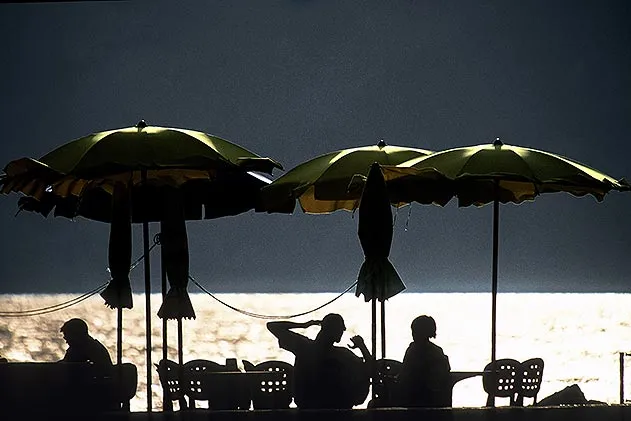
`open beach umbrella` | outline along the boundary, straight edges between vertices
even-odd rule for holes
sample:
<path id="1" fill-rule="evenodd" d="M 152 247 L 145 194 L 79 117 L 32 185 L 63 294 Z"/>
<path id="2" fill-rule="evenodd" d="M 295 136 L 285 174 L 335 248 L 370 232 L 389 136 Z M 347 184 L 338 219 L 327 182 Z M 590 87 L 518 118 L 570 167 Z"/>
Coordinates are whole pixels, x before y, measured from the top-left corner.
<path id="1" fill-rule="evenodd" d="M 305 214 L 328 214 L 339 210 L 354 211 L 359 207 L 364 185 L 372 164 L 395 165 L 411 159 L 430 155 L 431 151 L 422 149 L 388 145 L 382 139 L 376 146 L 366 146 L 335 151 L 327 153 L 301 163 L 262 189 L 262 210 L 272 213 L 293 213 L 297 201 Z M 366 292 L 366 300 L 372 302 L 373 317 L 372 321 L 373 357 L 376 353 L 376 302 L 369 291 L 363 289 L 363 282 L 361 288 L 358 283 L 357 295 Z M 385 357 L 385 298 L 381 303 L 381 321 L 382 353 Z M 392 287 L 392 291 L 401 291 L 404 287 L 402 283 L 397 286 Z M 386 223 L 392 230 L 392 220 Z"/>
<path id="2" fill-rule="evenodd" d="M 382 139 L 376 146 L 367 146 L 347 149 L 330 152 L 304 162 L 285 173 L 262 191 L 263 207 L 266 212 L 293 213 L 297 200 L 304 212 L 311 214 L 325 214 L 340 210 L 354 211 L 358 206 L 362 191 L 362 184 L 354 185 L 353 181 L 354 177 L 359 176 L 367 177 L 371 165 L 376 162 L 382 165 L 396 165 L 409 160 L 431 154 L 429 150 L 388 145 Z"/>
<path id="3" fill-rule="evenodd" d="M 415 194 L 422 194 L 421 201 L 426 199 L 426 193 L 421 185 L 414 187 L 415 182 L 425 183 L 424 179 L 415 177 L 428 169 L 435 169 L 453 181 L 454 194 L 458 197 L 459 206 L 481 206 L 493 202 L 492 314 L 492 335 L 491 360 L 496 361 L 496 303 L 498 275 L 498 250 L 499 204 L 511 202 L 518 204 L 526 200 L 532 200 L 541 193 L 566 192 L 576 196 L 592 195 L 600 202 L 610 190 L 629 190 L 630 185 L 623 180 L 617 180 L 605 174 L 562 156 L 543 151 L 517 146 L 505 145 L 498 138 L 494 143 L 467 147 L 456 148 L 438 152 L 425 158 L 414 159 L 403 163 L 394 168 L 383 168 L 386 175 L 392 179 L 398 179 L 399 186 L 407 184 L 406 188 L 399 191 L 401 201 L 415 201 Z"/>
<path id="4" fill-rule="evenodd" d="M 263 158 L 237 145 L 215 136 L 192 130 L 149 126 L 143 120 L 133 127 L 95 133 L 64 144 L 38 160 L 23 158 L 10 162 L 5 168 L 5 173 L 0 179 L 2 193 L 19 192 L 27 195 L 19 200 L 20 209 L 38 212 L 46 216 L 54 209 L 54 215 L 72 218 L 76 216 L 112 223 L 110 235 L 110 250 L 126 250 L 126 221 L 143 223 L 146 303 L 147 345 L 148 409 L 151 410 L 151 367 L 150 278 L 148 226 L 149 221 L 169 221 L 174 228 L 174 243 L 182 245 L 182 220 L 212 218 L 239 214 L 255 207 L 260 188 L 271 181 L 255 172 L 271 173 L 274 167 L 281 168 L 280 164 L 268 158 Z M 119 308 L 119 327 L 122 307 L 130 306 L 128 274 L 129 268 L 126 252 L 114 255 L 110 252 L 110 266 L 121 268 L 126 267 L 127 274 L 117 275 L 103 293 L 107 304 Z M 168 301 L 187 303 L 188 294 L 182 284 L 181 276 L 173 275 L 170 280 L 174 291 L 169 295 L 176 298 Z M 180 201 L 177 212 L 165 205 L 174 199 L 174 188 Z M 183 256 L 182 252 L 172 253 L 166 252 L 172 256 Z M 180 268 L 188 265 L 188 261 L 180 263 Z M 186 308 L 179 314 L 190 314 Z M 173 311 L 167 310 L 166 316 L 172 315 Z"/>

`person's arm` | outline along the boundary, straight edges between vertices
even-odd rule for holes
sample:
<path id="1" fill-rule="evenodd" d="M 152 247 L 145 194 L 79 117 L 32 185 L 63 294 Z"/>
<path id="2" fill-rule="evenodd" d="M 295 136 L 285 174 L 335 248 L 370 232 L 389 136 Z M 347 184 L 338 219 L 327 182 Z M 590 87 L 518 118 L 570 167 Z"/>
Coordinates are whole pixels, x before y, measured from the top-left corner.
<path id="1" fill-rule="evenodd" d="M 268 330 L 275 336 L 280 339 L 284 334 L 292 329 L 299 328 L 307 328 L 311 326 L 320 325 L 321 321 L 317 320 L 312 320 L 307 322 L 301 323 L 292 322 L 288 321 L 276 321 L 268 322 L 267 325 Z"/>
<path id="2" fill-rule="evenodd" d="M 310 341 L 307 337 L 291 330 L 294 329 L 300 328 L 304 329 L 314 325 L 319 325 L 321 321 L 315 320 L 314 320 L 303 323 L 298 323 L 286 321 L 282 321 L 268 322 L 267 325 L 268 330 L 277 338 L 280 347 L 295 354 L 300 351 L 304 344 Z"/>
<path id="3" fill-rule="evenodd" d="M 350 338 L 352 345 L 348 345 L 350 349 L 359 349 L 363 357 L 369 368 L 372 372 L 374 365 L 374 358 L 371 354 L 366 345 L 363 339 L 359 334 Z"/>

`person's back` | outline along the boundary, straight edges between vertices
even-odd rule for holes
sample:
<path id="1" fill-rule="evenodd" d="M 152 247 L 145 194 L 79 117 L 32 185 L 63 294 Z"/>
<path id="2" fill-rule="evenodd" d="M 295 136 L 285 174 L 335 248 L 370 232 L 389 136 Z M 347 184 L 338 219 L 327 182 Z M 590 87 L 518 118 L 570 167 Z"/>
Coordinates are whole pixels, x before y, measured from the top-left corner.
<path id="1" fill-rule="evenodd" d="M 434 407 L 449 406 L 451 388 L 449 359 L 444 353 L 442 348 L 429 341 L 429 337 L 435 337 L 435 322 L 431 317 L 421 316 L 412 323 L 412 331 L 414 340 L 409 346 L 405 355 L 398 380 L 398 394 L 397 404 L 409 407 Z"/>
<path id="2" fill-rule="evenodd" d="M 354 405 L 362 402 L 368 391 L 368 372 L 363 361 L 350 350 L 335 346 L 334 343 L 339 342 L 345 329 L 343 319 L 338 315 L 328 315 L 321 321 L 313 321 L 305 323 L 281 322 L 268 322 L 268 328 L 279 340 L 279 346 L 295 354 L 294 373 L 294 400 L 299 408 L 304 409 L 333 408 L 339 409 L 350 408 Z M 319 324 L 323 327 L 314 341 L 289 329 L 304 328 Z M 368 352 L 360 337 L 352 337 L 354 347 L 359 347 L 363 353 Z M 364 384 L 366 389 L 361 390 Z"/>
<path id="3" fill-rule="evenodd" d="M 112 366 L 112 360 L 106 347 L 88 334 L 87 324 L 82 319 L 71 319 L 62 326 L 61 330 L 68 345 L 68 348 L 61 362 L 85 362 L 93 364 L 95 369 L 103 373 L 108 371 Z"/>

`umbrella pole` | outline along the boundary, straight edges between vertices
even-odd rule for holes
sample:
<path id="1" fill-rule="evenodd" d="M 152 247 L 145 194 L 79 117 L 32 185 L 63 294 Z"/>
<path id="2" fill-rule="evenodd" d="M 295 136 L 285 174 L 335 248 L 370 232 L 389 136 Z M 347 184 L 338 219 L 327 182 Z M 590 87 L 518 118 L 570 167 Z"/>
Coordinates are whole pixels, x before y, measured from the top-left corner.
<path id="1" fill-rule="evenodd" d="M 164 317 L 162 320 L 162 358 L 165 362 L 168 358 L 168 345 L 167 341 L 168 327 L 168 320 Z M 167 280 L 166 267 L 164 263 L 164 254 L 161 248 L 161 283 L 163 304 L 166 298 L 167 288 Z M 167 390 L 163 387 L 163 403 L 167 401 Z"/>
<path id="2" fill-rule="evenodd" d="M 122 342 L 123 314 L 123 310 L 120 305 L 117 309 L 117 364 L 120 366 L 122 363 Z"/>
<path id="3" fill-rule="evenodd" d="M 385 300 L 381 301 L 381 357 L 385 359 L 386 357 L 386 341 L 385 334 L 386 336 L 385 317 Z"/>
<path id="4" fill-rule="evenodd" d="M 178 360 L 181 368 L 184 364 L 183 359 L 183 326 L 182 319 L 181 317 L 177 319 L 177 324 L 178 346 Z"/>
<path id="5" fill-rule="evenodd" d="M 491 360 L 494 364 L 496 360 L 496 350 L 497 334 L 496 330 L 497 312 L 497 300 L 498 278 L 498 264 L 499 232 L 499 201 L 497 193 L 499 187 L 497 179 L 495 182 L 495 188 L 496 192 L 495 196 L 493 212 L 493 257 L 492 280 L 492 312 L 491 316 L 492 320 L 491 333 Z M 493 395 L 491 402 L 491 406 L 495 407 L 495 398 Z"/>
<path id="6" fill-rule="evenodd" d="M 147 386 L 147 412 L 152 412 L 152 373 L 151 354 L 152 350 L 151 343 L 151 337 L 152 333 L 151 328 L 151 286 L 150 269 L 149 246 L 149 225 L 146 219 L 143 223 L 143 243 L 145 283 L 145 304 L 146 308 L 145 312 L 146 322 L 146 364 Z M 143 186 L 146 182 L 147 178 L 146 170 L 141 170 L 141 182 Z"/>
<path id="7" fill-rule="evenodd" d="M 376 358 L 376 347 L 377 349 L 376 342 L 376 300 L 373 293 L 373 297 L 371 301 L 372 318 L 371 335 L 372 333 L 371 344 L 371 350 L 373 358 Z M 372 381 L 372 385 L 371 390 L 372 400 L 375 401 L 376 393 L 375 386 L 377 382 L 377 375 L 376 364 L 373 364 Z"/>

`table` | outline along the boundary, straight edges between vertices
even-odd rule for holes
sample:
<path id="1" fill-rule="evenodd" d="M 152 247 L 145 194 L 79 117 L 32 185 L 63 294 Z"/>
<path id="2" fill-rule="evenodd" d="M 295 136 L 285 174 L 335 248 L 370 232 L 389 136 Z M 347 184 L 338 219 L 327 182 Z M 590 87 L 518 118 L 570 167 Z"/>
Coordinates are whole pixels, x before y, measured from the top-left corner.
<path id="1" fill-rule="evenodd" d="M 104 376 L 96 371 L 90 363 L 42 362 L 10 362 L 0 364 L 0 408 L 13 412 L 43 412 L 56 410 L 67 412 L 82 411 L 88 409 L 92 411 L 115 409 L 121 405 L 117 395 L 118 386 L 113 384 L 114 377 Z"/>

